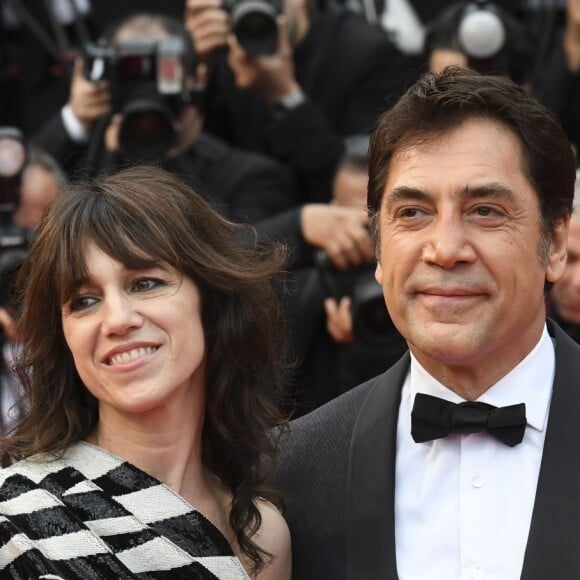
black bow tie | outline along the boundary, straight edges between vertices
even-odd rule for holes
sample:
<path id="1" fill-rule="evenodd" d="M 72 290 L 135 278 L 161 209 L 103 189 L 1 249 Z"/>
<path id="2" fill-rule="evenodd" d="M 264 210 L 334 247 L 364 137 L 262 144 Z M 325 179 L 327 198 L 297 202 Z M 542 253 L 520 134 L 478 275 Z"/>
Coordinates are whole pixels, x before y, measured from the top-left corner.
<path id="1" fill-rule="evenodd" d="M 525 407 L 524 403 L 499 408 L 482 402 L 465 402 L 457 404 L 429 395 L 418 393 L 415 397 L 414 405 L 411 416 L 412 424 L 411 434 L 415 442 L 419 443 L 445 437 L 452 433 L 469 433 L 486 432 L 511 447 L 522 442 L 526 426 Z"/>

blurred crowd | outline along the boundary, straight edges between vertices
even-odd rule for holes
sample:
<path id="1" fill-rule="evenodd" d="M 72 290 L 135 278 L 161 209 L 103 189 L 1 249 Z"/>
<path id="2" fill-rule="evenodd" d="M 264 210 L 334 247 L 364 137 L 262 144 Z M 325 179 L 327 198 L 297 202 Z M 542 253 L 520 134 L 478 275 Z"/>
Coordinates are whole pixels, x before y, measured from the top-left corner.
<path id="1" fill-rule="evenodd" d="M 157 165 L 180 176 L 230 220 L 251 223 L 255 237 L 239 243 L 257 244 L 263 236 L 273 237 L 291 247 L 290 261 L 281 286 L 286 302 L 294 364 L 286 404 L 299 416 L 391 366 L 407 348 L 385 310 L 381 289 L 374 279 L 374 250 L 368 231 L 366 204 L 368 138 L 378 117 L 422 74 L 456 64 L 510 77 L 549 107 L 560 120 L 576 151 L 580 145 L 580 0 L 505 0 L 496 2 L 423 0 L 173 0 L 136 2 L 75 0 L 0 0 L 0 218 L 0 322 L 4 330 L 3 417 L 15 394 L 9 371 L 12 346 L 18 343 L 13 321 L 19 311 L 9 292 L 10 281 L 46 205 L 65 182 L 137 164 Z M 580 340 L 580 302 L 579 247 L 570 252 L 569 270 L 549 297 L 550 314 L 559 318 L 572 335 Z M 570 244 L 579 244 L 573 223 Z"/>

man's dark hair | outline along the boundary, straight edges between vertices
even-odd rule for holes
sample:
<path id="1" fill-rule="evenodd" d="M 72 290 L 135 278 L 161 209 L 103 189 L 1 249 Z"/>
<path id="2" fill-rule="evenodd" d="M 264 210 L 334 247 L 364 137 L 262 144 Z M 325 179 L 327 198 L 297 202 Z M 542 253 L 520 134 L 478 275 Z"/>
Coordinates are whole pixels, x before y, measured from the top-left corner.
<path id="1" fill-rule="evenodd" d="M 559 123 L 550 111 L 508 78 L 499 76 L 486 76 L 466 68 L 448 67 L 439 74 L 428 73 L 415 83 L 392 108 L 383 114 L 370 140 L 369 157 L 368 210 L 376 225 L 376 216 L 379 212 L 393 154 L 410 147 L 439 138 L 471 119 L 488 119 L 497 122 L 511 130 L 520 140 L 522 152 L 522 170 L 538 196 L 542 218 L 542 232 L 545 238 L 550 238 L 556 220 L 571 213 L 574 193 L 575 173 L 575 158 L 570 142 Z"/>

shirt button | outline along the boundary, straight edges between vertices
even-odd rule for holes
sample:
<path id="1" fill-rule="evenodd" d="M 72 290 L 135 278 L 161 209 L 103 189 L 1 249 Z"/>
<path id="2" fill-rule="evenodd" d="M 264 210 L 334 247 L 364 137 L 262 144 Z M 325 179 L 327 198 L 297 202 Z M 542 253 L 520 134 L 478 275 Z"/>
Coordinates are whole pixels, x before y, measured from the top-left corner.
<path id="1" fill-rule="evenodd" d="M 483 479 L 478 475 L 477 475 L 472 478 L 472 484 L 475 488 L 479 489 L 479 488 L 483 487 L 484 483 Z"/>

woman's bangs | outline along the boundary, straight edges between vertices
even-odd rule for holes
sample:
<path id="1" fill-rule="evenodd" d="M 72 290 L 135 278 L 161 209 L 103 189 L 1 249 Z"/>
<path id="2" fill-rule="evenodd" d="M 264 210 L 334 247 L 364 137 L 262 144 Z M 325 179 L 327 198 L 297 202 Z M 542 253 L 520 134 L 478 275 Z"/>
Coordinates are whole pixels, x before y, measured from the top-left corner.
<path id="1" fill-rule="evenodd" d="M 153 231 L 145 231 L 141 228 L 129 228 L 121 215 L 116 217 L 109 215 L 100 220 L 101 215 L 97 214 L 88 219 L 75 221 L 71 226 L 64 242 L 60 256 L 56 256 L 57 263 L 59 295 L 63 304 L 68 301 L 81 280 L 87 279 L 88 273 L 86 259 L 88 248 L 93 244 L 109 256 L 130 269 L 145 269 L 163 261 L 175 267 L 175 255 L 167 252 L 167 240 L 159 240 Z"/>

